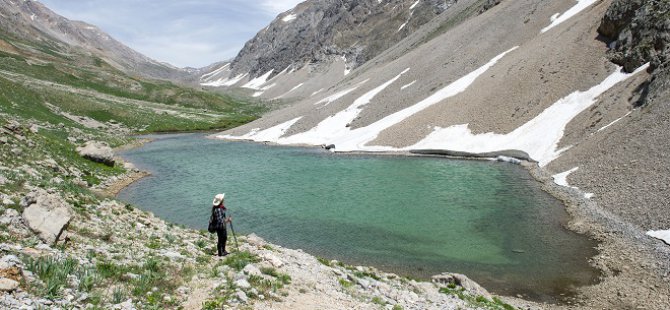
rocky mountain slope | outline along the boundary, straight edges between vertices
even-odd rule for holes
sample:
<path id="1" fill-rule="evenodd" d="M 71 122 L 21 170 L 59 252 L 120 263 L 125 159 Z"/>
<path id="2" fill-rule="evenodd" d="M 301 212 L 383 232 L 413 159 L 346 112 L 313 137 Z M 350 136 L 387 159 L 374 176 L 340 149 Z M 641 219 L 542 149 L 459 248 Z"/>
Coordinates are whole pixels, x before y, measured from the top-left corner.
<path id="1" fill-rule="evenodd" d="M 499 160 L 516 162 L 511 156 L 530 160 L 528 166 L 566 189 L 565 199 L 573 216 L 570 228 L 600 240 L 602 256 L 594 257 L 594 264 L 603 269 L 605 275 L 601 283 L 581 290 L 591 306 L 609 308 L 642 306 L 661 309 L 669 305 L 647 303 L 670 293 L 667 289 L 670 272 L 666 263 L 670 250 L 660 239 L 670 228 L 668 182 L 670 154 L 664 141 L 668 131 L 668 7 L 667 1 L 594 1 L 586 0 L 538 1 L 534 0 L 504 1 L 484 12 L 479 9 L 483 1 L 459 1 L 417 30 L 345 76 L 328 80 L 310 79 L 307 73 L 289 84 L 308 86 L 303 92 L 292 90 L 298 99 L 289 107 L 270 113 L 260 120 L 221 134 L 219 138 L 263 141 L 291 145 L 324 145 L 337 151 L 413 152 L 431 149 L 443 154 L 485 154 Z M 287 92 L 281 77 L 255 80 L 253 86 L 262 97 L 276 98 L 275 88 Z M 639 288 L 634 296 L 615 292 L 628 281 L 638 283 L 640 278 L 656 283 Z M 625 261 L 644 262 L 635 268 Z M 301 73 L 284 73 L 296 77 Z"/>
<path id="2" fill-rule="evenodd" d="M 36 44 L 61 50 L 64 54 L 75 48 L 79 52 L 85 52 L 102 59 L 115 68 L 130 74 L 151 78 L 168 79 L 182 79 L 189 75 L 188 71 L 174 67 L 168 64 L 158 62 L 131 49 L 113 38 L 95 26 L 82 22 L 69 20 L 55 13 L 37 1 L 27 0 L 1 0 L 0 5 L 0 27 L 6 35 L 29 41 Z"/>
<path id="3" fill-rule="evenodd" d="M 233 61 L 228 65 L 222 65 L 202 76 L 202 85 L 218 87 L 242 87 L 254 90 L 253 95 L 268 99 L 304 97 L 328 87 L 362 65 L 405 38 L 449 9 L 457 1 L 431 0 L 372 0 L 348 1 L 318 0 L 301 3 L 293 9 L 281 14 L 269 25 L 248 42 Z M 495 5 L 498 1 L 478 1 L 469 8 L 469 14 L 478 14 Z"/>

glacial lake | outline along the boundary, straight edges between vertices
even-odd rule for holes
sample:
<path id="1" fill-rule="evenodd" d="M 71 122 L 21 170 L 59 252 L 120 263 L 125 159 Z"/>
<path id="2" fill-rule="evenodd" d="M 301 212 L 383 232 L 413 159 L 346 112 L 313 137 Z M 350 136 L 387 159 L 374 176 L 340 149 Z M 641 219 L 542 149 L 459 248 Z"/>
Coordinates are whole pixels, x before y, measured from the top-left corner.
<path id="1" fill-rule="evenodd" d="M 238 234 L 254 233 L 275 244 L 304 251 L 317 256 L 356 265 L 374 266 L 384 271 L 422 279 L 447 271 L 466 274 L 492 292 L 505 295 L 521 294 L 530 299 L 552 302 L 572 293 L 575 287 L 594 283 L 599 273 L 588 265 L 588 258 L 596 254 L 594 242 L 564 228 L 567 216 L 562 203 L 543 191 L 527 171 L 516 165 L 495 162 L 454 160 L 441 158 L 334 154 L 321 149 L 275 146 L 243 142 L 230 142 L 208 139 L 203 134 L 151 135 L 155 140 L 142 147 L 124 152 L 121 156 L 153 174 L 124 189 L 117 197 L 166 220 L 199 229 L 206 229 L 213 197 L 217 193 L 226 192 L 226 205 L 234 219 L 234 226 Z M 234 249 L 231 237 L 227 247 Z"/>

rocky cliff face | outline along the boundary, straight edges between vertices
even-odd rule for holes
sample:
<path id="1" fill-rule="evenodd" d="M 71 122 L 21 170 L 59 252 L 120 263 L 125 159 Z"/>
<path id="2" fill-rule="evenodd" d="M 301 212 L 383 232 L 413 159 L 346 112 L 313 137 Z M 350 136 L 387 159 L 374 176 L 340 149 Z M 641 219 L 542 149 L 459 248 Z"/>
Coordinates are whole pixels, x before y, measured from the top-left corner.
<path id="1" fill-rule="evenodd" d="M 37 1 L 0 0 L 0 30 L 6 35 L 31 41 L 40 46 L 48 47 L 66 53 L 74 48 L 91 54 L 101 58 L 118 69 L 127 73 L 153 78 L 170 79 L 184 78 L 189 72 L 153 60 L 135 51 L 116 40 L 95 26 L 82 22 L 69 20 L 55 13 Z"/>
<path id="2" fill-rule="evenodd" d="M 655 0 L 615 0 L 607 11 L 599 28 L 599 32 L 604 36 L 612 40 L 610 56 L 613 62 L 623 66 L 629 72 L 647 62 L 651 63 L 651 70 L 667 64 L 670 59 L 670 5 L 669 1 Z"/>
<path id="3" fill-rule="evenodd" d="M 649 80 L 639 88 L 640 98 L 633 104 L 638 106 L 656 102 L 667 104 L 667 87 L 670 82 L 670 2 L 658 0 L 637 0 L 631 1 L 615 0 L 606 13 L 599 28 L 599 33 L 611 40 L 609 56 L 612 61 L 622 66 L 629 72 L 649 61 L 652 75 Z"/>
<path id="4" fill-rule="evenodd" d="M 257 77 L 271 70 L 278 73 L 290 66 L 300 67 L 309 62 L 317 62 L 341 56 L 349 69 L 359 66 L 401 40 L 437 15 L 443 12 L 457 1 L 451 0 L 428 0 L 422 1 L 408 0 L 313 0 L 304 2 L 293 9 L 280 15 L 267 27 L 259 32 L 256 37 L 249 41 L 234 60 L 231 67 L 233 75 L 249 73 L 251 77 Z"/>

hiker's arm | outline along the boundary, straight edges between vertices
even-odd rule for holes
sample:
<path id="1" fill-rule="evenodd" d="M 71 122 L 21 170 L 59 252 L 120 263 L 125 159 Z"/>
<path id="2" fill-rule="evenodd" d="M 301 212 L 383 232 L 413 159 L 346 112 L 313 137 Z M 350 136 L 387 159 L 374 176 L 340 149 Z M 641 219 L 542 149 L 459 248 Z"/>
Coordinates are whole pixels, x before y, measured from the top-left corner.
<path id="1" fill-rule="evenodd" d="M 228 216 L 226 219 L 227 224 L 228 223 L 232 222 L 232 216 Z"/>

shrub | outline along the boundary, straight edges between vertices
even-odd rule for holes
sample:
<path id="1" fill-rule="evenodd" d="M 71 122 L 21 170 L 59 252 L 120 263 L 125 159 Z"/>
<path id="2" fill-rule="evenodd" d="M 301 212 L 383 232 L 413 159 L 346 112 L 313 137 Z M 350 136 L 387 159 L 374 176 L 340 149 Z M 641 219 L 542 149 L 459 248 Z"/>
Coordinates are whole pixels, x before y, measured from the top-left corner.
<path id="1" fill-rule="evenodd" d="M 342 287 L 347 288 L 349 288 L 353 286 L 353 283 L 345 279 L 341 278 L 338 280 Z"/>

